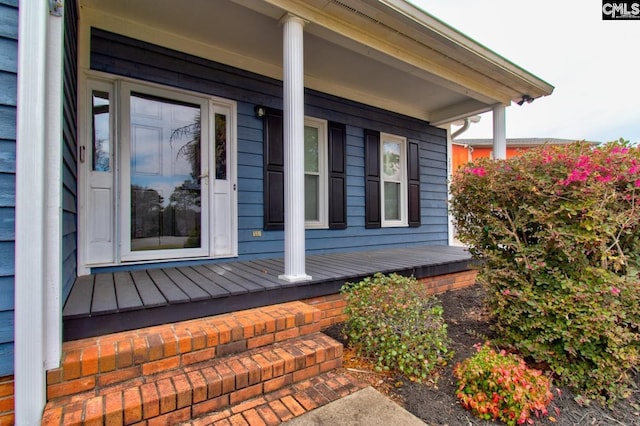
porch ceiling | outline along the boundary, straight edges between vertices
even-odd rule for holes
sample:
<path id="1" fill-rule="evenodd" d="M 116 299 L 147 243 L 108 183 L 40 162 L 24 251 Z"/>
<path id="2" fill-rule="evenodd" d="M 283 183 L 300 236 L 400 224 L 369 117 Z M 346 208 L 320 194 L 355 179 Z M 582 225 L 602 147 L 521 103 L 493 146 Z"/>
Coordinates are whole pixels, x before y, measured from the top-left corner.
<path id="1" fill-rule="evenodd" d="M 178 2 L 167 0 L 80 0 L 81 18 L 87 24 L 179 50 L 282 80 L 282 28 L 277 21 L 286 13 L 291 12 L 308 21 L 305 30 L 305 86 L 317 90 L 437 123 L 441 123 L 487 110 L 495 103 L 508 104 L 526 94 L 534 98 L 550 94 L 554 88 L 427 14 L 400 0 L 217 0 L 189 0 Z"/>

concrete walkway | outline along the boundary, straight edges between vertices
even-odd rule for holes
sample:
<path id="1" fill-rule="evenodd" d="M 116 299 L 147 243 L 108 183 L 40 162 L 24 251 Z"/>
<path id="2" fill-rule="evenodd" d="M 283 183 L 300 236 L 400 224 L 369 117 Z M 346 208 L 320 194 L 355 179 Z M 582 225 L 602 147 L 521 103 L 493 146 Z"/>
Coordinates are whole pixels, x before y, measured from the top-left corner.
<path id="1" fill-rule="evenodd" d="M 367 387 L 359 391 L 283 423 L 283 425 L 292 426 L 331 425 L 350 426 L 371 426 L 375 425 L 394 426 L 424 426 L 425 423 L 371 387 Z"/>

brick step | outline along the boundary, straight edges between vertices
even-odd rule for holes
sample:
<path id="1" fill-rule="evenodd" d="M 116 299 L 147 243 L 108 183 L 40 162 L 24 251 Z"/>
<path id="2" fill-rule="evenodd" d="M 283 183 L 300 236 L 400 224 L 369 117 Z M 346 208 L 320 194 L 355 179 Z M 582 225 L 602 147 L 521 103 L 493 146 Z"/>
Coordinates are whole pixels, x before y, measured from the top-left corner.
<path id="1" fill-rule="evenodd" d="M 365 383 L 358 381 L 348 374 L 335 371 L 330 371 L 285 387 L 278 390 L 202 416 L 179 424 L 181 426 L 235 425 L 258 426 L 275 426 L 330 403 L 367 387 Z"/>
<path id="2" fill-rule="evenodd" d="M 150 426 L 172 424 L 201 416 L 277 390 L 297 382 L 308 379 L 341 366 L 342 362 L 342 344 L 319 332 L 256 349 L 183 367 L 170 371 L 137 378 L 118 385 L 98 388 L 91 392 L 50 400 L 46 405 L 42 425 L 125 424 L 144 422 Z"/>
<path id="3" fill-rule="evenodd" d="M 300 301 L 275 305 L 176 323 L 72 341 L 64 343 L 60 367 L 47 372 L 47 400 L 90 391 L 141 377 L 181 368 L 210 359 L 261 347 L 296 337 L 318 332 L 320 328 L 321 311 Z"/>

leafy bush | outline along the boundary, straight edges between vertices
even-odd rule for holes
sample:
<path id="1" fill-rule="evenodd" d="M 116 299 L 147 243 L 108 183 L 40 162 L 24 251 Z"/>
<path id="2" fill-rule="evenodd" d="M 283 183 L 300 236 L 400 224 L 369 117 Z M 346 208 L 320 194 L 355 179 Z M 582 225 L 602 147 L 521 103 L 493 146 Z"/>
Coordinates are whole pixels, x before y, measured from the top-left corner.
<path id="1" fill-rule="evenodd" d="M 443 311 L 435 298 L 427 294 L 423 286 L 413 278 L 409 278 L 394 274 L 387 276 L 378 273 L 357 283 L 346 283 L 342 290 L 346 298 L 348 319 L 345 323 L 345 332 L 349 342 L 360 356 L 371 358 L 379 371 L 397 371 L 416 381 L 424 381 L 436 366 L 443 365 L 453 355 L 447 350 L 448 340 L 445 323 L 442 317 Z"/>
<path id="2" fill-rule="evenodd" d="M 478 352 L 472 357 L 454 366 L 454 374 L 458 381 L 458 390 L 456 395 L 463 407 L 471 411 L 475 415 L 486 420 L 501 420 L 509 425 L 522 424 L 529 421 L 532 413 L 538 416 L 548 414 L 547 407 L 553 397 L 550 388 L 550 380 L 538 370 L 528 368 L 523 360 L 515 355 L 493 350 L 487 342 L 484 346 L 477 345 Z"/>
<path id="3" fill-rule="evenodd" d="M 483 261 L 478 279 L 487 286 L 490 306 L 496 317 L 496 330 L 505 343 L 517 348 L 523 355 L 545 363 L 557 374 L 562 382 L 583 393 L 584 397 L 610 402 L 627 394 L 631 368 L 640 364 L 640 286 L 637 274 L 640 257 L 640 149 L 622 141 L 595 148 L 582 144 L 559 147 L 546 146 L 525 152 L 522 156 L 503 161 L 480 161 L 461 170 L 454 176 L 452 184 L 452 209 L 460 240 L 470 245 L 471 252 Z"/>

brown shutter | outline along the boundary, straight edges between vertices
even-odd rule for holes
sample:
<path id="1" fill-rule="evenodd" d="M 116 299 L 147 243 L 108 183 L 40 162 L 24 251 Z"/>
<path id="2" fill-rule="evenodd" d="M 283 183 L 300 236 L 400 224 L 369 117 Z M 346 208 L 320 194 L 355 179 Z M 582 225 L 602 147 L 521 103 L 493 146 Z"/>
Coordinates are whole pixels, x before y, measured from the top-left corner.
<path id="1" fill-rule="evenodd" d="M 329 206 L 329 229 L 343 229 L 347 228 L 346 198 L 346 125 L 333 122 L 328 122 L 328 152 Z"/>
<path id="2" fill-rule="evenodd" d="M 380 173 L 380 133 L 372 130 L 365 130 L 365 225 L 366 228 L 381 228 Z"/>
<path id="3" fill-rule="evenodd" d="M 283 141 L 283 116 L 281 110 L 273 109 L 268 109 L 263 119 L 264 159 L 264 230 L 280 230 L 284 229 L 284 164 Z"/>
<path id="4" fill-rule="evenodd" d="M 421 223 L 420 204 L 420 179 L 419 156 L 419 144 L 411 141 L 408 145 L 408 156 L 407 160 L 408 164 L 408 223 L 410 227 L 419 227 Z"/>

